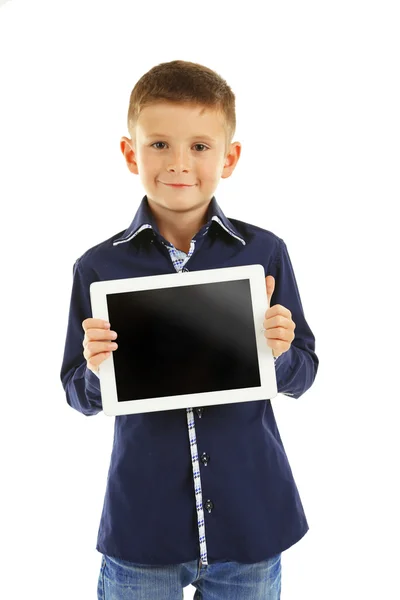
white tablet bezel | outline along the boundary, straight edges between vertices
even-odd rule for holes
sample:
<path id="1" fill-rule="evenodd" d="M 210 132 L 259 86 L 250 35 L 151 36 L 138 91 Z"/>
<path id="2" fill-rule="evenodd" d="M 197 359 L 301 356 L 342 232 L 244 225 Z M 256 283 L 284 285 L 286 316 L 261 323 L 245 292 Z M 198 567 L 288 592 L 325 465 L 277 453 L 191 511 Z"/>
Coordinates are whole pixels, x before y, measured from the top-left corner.
<path id="1" fill-rule="evenodd" d="M 151 276 L 93 282 L 90 286 L 90 295 L 93 317 L 108 321 L 107 294 L 201 284 L 206 283 L 248 279 L 250 284 L 261 385 L 256 387 L 200 393 L 118 402 L 113 359 L 113 354 L 99 365 L 100 387 L 104 414 L 114 416 L 201 406 L 268 399 L 275 397 L 278 393 L 273 355 L 263 332 L 263 323 L 266 310 L 269 308 L 265 282 L 264 268 L 261 264 L 157 275 Z"/>

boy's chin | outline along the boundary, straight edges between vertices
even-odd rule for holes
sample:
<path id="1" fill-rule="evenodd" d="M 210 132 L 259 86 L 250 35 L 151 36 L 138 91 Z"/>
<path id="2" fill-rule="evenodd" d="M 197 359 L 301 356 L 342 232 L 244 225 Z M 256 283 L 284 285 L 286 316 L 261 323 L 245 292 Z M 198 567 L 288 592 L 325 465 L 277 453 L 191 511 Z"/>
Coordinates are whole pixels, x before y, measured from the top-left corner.
<path id="1" fill-rule="evenodd" d="M 185 194 L 167 195 L 157 194 L 153 195 L 147 194 L 148 200 L 159 206 L 172 210 L 176 210 L 177 212 L 190 210 L 191 209 L 199 208 L 203 205 L 207 204 L 210 201 L 198 196 L 197 197 L 189 196 L 185 197 Z"/>

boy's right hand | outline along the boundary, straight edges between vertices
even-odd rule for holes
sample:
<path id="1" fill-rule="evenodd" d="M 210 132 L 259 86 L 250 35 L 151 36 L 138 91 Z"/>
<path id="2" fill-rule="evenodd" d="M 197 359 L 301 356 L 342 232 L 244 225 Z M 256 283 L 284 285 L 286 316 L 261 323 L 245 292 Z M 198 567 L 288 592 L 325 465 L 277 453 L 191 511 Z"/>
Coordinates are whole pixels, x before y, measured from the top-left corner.
<path id="1" fill-rule="evenodd" d="M 116 343 L 111 343 L 117 336 L 116 331 L 111 331 L 109 326 L 102 319 L 88 318 L 82 322 L 82 326 L 85 332 L 83 343 L 84 350 L 83 355 L 87 362 L 87 367 L 97 375 L 98 373 L 98 367 L 104 360 L 110 356 L 111 352 L 118 347 Z"/>

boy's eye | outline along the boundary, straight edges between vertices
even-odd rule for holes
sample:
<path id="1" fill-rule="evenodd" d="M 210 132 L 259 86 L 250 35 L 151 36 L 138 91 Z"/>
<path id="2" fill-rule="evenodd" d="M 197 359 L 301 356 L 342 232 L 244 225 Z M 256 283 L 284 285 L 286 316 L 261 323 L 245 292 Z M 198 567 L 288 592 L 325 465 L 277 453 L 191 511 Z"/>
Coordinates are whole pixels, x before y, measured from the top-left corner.
<path id="1" fill-rule="evenodd" d="M 157 145 L 158 144 L 164 144 L 164 145 L 167 143 L 163 142 L 156 142 L 152 144 L 152 147 Z M 200 146 L 207 149 L 207 146 L 203 145 L 205 144 L 197 143 L 199 144 L 195 144 L 195 146 Z M 156 148 L 156 149 L 160 149 L 159 148 Z M 164 148 L 160 148 L 161 149 L 162 149 Z M 203 152 L 202 150 L 201 152 Z"/>

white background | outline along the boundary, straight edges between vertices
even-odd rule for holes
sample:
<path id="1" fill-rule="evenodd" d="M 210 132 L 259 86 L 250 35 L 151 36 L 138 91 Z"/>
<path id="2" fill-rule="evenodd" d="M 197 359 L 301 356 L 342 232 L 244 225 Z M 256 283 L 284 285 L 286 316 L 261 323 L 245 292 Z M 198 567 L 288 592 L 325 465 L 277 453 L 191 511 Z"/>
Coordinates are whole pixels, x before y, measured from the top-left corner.
<path id="1" fill-rule="evenodd" d="M 399 599 L 399 505 L 399 271 L 399 21 L 396 2 L 339 0 L 267 3 L 167 2 L 23 1 L 12 0 L 0 8 L 0 162 L 2 307 L 0 542 L 3 599 L 22 599 L 30 595 L 46 600 L 95 600 L 101 557 L 95 548 L 111 452 L 114 418 L 102 414 L 89 419 L 68 406 L 59 376 L 64 348 L 74 262 L 85 250 L 128 227 L 144 194 L 139 178 L 128 171 L 118 143 L 125 134 L 129 95 L 137 80 L 157 63 L 180 59 L 202 63 L 223 75 L 236 95 L 238 124 L 234 141 L 242 142 L 242 155 L 233 176 L 220 182 L 215 195 L 226 215 L 264 227 L 284 239 L 291 257 L 307 321 L 315 335 L 320 367 L 313 387 L 297 401 L 279 394 L 272 404 L 311 529 L 304 538 L 282 555 L 282 600 Z M 185 600 L 193 597 L 194 587 L 185 588 Z"/>

